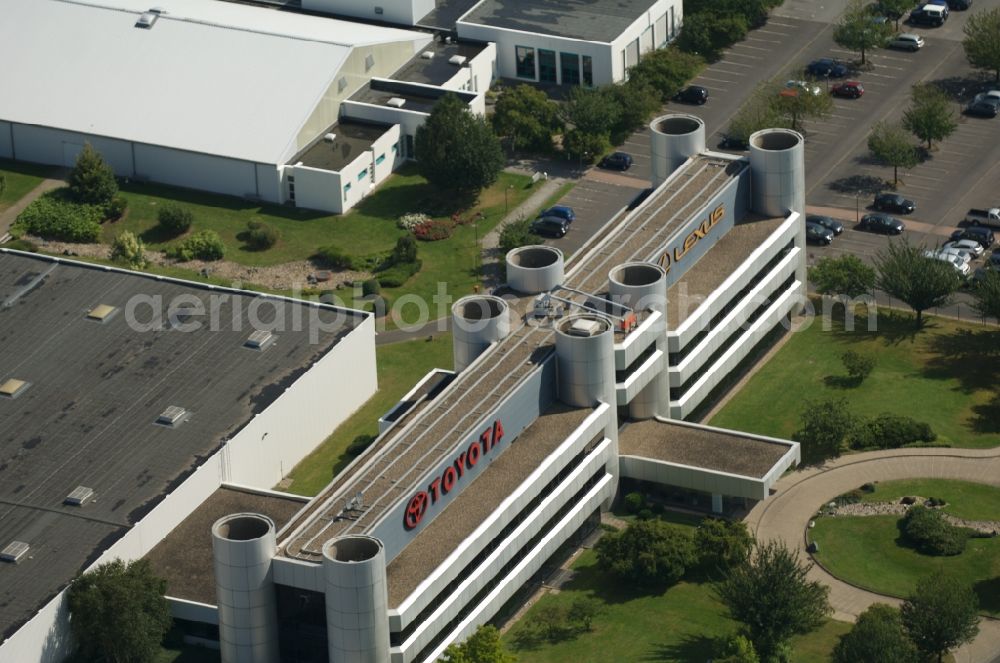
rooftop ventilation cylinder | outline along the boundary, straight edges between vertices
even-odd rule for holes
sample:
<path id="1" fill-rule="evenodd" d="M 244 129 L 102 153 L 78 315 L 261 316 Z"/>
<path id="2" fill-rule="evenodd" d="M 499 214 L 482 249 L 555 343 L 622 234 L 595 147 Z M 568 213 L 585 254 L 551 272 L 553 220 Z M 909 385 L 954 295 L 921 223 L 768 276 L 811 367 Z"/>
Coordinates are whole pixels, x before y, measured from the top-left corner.
<path id="1" fill-rule="evenodd" d="M 537 294 L 550 291 L 563 283 L 564 277 L 564 255 L 558 248 L 544 245 L 532 245 L 512 250 L 506 255 L 507 283 L 513 290 L 526 294 Z"/>
<path id="2" fill-rule="evenodd" d="M 592 314 L 565 317 L 556 324 L 556 345 L 559 399 L 572 407 L 590 408 L 599 402 L 615 405 L 614 334 L 612 321 L 604 316 Z"/>
<path id="3" fill-rule="evenodd" d="M 510 333 L 510 312 L 507 303 L 497 296 L 472 295 L 460 299 L 452 306 L 453 324 L 453 348 L 454 370 L 459 373 L 467 367 L 493 343 L 503 339 Z"/>
<path id="4" fill-rule="evenodd" d="M 651 158 L 652 172 L 651 181 L 654 188 L 658 186 L 664 181 L 689 158 L 705 150 L 705 122 L 696 116 L 688 114 L 668 114 L 655 119 L 650 123 L 651 135 Z"/>

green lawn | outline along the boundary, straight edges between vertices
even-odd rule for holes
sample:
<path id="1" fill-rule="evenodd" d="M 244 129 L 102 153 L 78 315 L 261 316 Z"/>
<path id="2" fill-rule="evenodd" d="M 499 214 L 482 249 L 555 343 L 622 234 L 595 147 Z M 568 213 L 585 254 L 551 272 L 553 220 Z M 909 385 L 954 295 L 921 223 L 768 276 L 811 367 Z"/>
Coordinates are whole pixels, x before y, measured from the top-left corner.
<path id="1" fill-rule="evenodd" d="M 517 655 L 519 663 L 605 663 L 609 661 L 701 662 L 712 658 L 715 639 L 737 631 L 737 624 L 727 617 L 725 608 L 715 597 L 711 584 L 681 582 L 661 593 L 644 593 L 622 585 L 598 569 L 594 552 L 588 549 L 572 564 L 577 575 L 556 594 L 546 593 L 518 622 L 529 622 L 539 607 L 551 603 L 569 605 L 577 596 L 588 595 L 601 599 L 603 612 L 595 618 L 592 631 L 555 643 L 544 643 L 532 649 L 515 649 L 516 624 L 504 637 L 504 643 Z M 850 624 L 829 620 L 822 628 L 805 636 L 796 637 L 792 643 L 795 663 L 815 663 L 827 660 L 839 636 L 849 630 Z"/>
<path id="2" fill-rule="evenodd" d="M 983 484 L 956 480 L 926 479 L 884 481 L 877 483 L 875 492 L 863 494 L 862 502 L 895 502 L 905 496 L 935 497 L 943 499 L 948 503 L 942 510 L 954 516 L 970 520 L 1000 520 L 1000 488 Z"/>
<path id="3" fill-rule="evenodd" d="M 711 421 L 712 425 L 786 438 L 793 436 L 798 424 L 805 399 L 846 398 L 855 414 L 869 417 L 887 411 L 930 423 L 938 436 L 938 443 L 961 447 L 985 448 L 1000 445 L 1000 397 L 995 389 L 1000 376 L 1000 330 L 925 315 L 925 328 L 915 331 L 910 314 L 883 310 L 878 317 L 877 332 L 862 331 L 866 322 L 859 316 L 857 331 L 847 332 L 840 323 L 826 332 L 817 318 L 809 328 L 795 333 L 775 355 Z M 839 356 L 848 349 L 874 354 L 878 365 L 861 386 L 850 386 Z"/>
<path id="4" fill-rule="evenodd" d="M 214 650 L 203 647 L 185 645 L 178 648 L 163 646 L 152 663 L 219 663 L 220 659 L 220 651 Z"/>
<path id="5" fill-rule="evenodd" d="M 42 182 L 43 179 L 54 171 L 52 167 L 35 164 L 0 159 L 0 174 L 5 180 L 5 188 L 0 194 L 0 211 L 2 211 L 15 203 Z"/>
<path id="6" fill-rule="evenodd" d="M 859 586 L 881 593 L 904 598 L 913 591 L 919 579 L 928 575 L 945 572 L 953 573 L 960 581 L 973 586 L 980 598 L 980 607 L 983 613 L 1000 618 L 1000 538 L 970 539 L 966 549 L 961 555 L 950 557 L 937 557 L 920 554 L 900 541 L 896 516 L 847 517 L 839 516 L 817 518 L 815 528 L 811 530 L 811 538 L 818 542 L 819 550 L 815 557 L 834 575 Z"/>
<path id="7" fill-rule="evenodd" d="M 310 496 L 314 495 L 329 483 L 335 473 L 347 465 L 353 458 L 344 453 L 347 447 L 355 437 L 361 434 L 376 434 L 378 429 L 377 421 L 430 370 L 434 368 L 451 369 L 453 364 L 451 333 L 436 334 L 431 342 L 424 339 L 377 346 L 377 357 L 379 390 L 357 411 L 331 434 L 317 449 L 299 463 L 288 476 L 294 481 L 287 490 L 293 493 Z"/>

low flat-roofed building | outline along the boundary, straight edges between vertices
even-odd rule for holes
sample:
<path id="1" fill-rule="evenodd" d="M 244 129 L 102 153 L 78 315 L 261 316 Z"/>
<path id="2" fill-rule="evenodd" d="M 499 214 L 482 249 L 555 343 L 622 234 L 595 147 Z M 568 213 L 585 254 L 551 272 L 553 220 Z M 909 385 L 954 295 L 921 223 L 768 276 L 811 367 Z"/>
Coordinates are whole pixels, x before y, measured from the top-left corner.
<path id="1" fill-rule="evenodd" d="M 26 543 L 28 552 L 14 563 L 0 563 L 0 660 L 29 661 L 60 651 L 62 591 L 74 576 L 101 561 L 142 556 L 224 482 L 269 489 L 375 391 L 374 326 L 370 315 L 326 305 L 212 286 L 0 249 L 0 383 L 18 380 L 22 386 L 0 400 L 0 549 L 15 541 Z"/>

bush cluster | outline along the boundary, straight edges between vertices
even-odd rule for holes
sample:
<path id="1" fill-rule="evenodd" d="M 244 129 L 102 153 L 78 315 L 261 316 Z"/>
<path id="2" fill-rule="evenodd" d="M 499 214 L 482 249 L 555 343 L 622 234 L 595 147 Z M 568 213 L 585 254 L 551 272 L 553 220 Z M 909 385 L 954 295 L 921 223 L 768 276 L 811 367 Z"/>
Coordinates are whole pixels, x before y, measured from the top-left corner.
<path id="1" fill-rule="evenodd" d="M 542 239 L 531 231 L 531 220 L 521 217 L 505 225 L 502 229 L 499 236 L 499 247 L 501 252 L 505 254 L 514 249 L 524 246 L 540 243 Z"/>
<path id="2" fill-rule="evenodd" d="M 422 261 L 418 259 L 411 262 L 396 264 L 384 270 L 377 273 L 376 277 L 380 286 L 387 288 L 394 288 L 403 286 L 407 280 L 418 272 L 422 266 Z"/>
<path id="3" fill-rule="evenodd" d="M 436 220 L 432 219 L 416 225 L 413 229 L 414 236 L 419 240 L 424 241 L 439 241 L 449 238 L 452 234 L 455 225 L 449 220 Z"/>
<path id="4" fill-rule="evenodd" d="M 579 596 L 568 605 L 561 603 L 551 602 L 540 605 L 534 614 L 534 619 L 522 621 L 512 634 L 516 646 L 521 649 L 533 649 L 542 641 L 557 642 L 591 630 L 593 619 L 600 613 L 602 605 L 597 599 L 589 596 Z"/>
<path id="5" fill-rule="evenodd" d="M 120 219 L 124 214 L 127 208 L 127 202 L 123 196 L 115 195 L 107 204 L 104 209 L 104 215 L 106 220 L 115 221 Z"/>
<path id="6" fill-rule="evenodd" d="M 874 368 L 876 363 L 875 357 L 867 354 L 862 354 L 852 350 L 849 350 L 841 355 L 841 360 L 850 377 L 859 384 L 870 375 Z"/>
<path id="7" fill-rule="evenodd" d="M 699 54 L 708 59 L 716 59 L 723 49 L 744 38 L 748 30 L 761 25 L 766 21 L 769 10 L 782 4 L 782 0 L 689 0 L 684 7 L 684 24 L 677 42 L 679 48 L 687 52 Z"/>
<path id="8" fill-rule="evenodd" d="M 171 236 L 176 236 L 187 232 L 190 228 L 193 222 L 193 213 L 188 209 L 175 204 L 165 204 L 158 212 L 157 216 L 159 227 Z"/>
<path id="9" fill-rule="evenodd" d="M 184 262 L 196 259 L 207 261 L 219 260 L 223 258 L 225 250 L 224 244 L 220 236 L 214 230 L 202 230 L 185 239 L 181 243 L 167 251 L 168 256 L 179 261 Z"/>
<path id="10" fill-rule="evenodd" d="M 332 269 L 348 270 L 353 269 L 354 265 L 353 257 L 337 245 L 329 245 L 320 248 L 316 254 L 318 258 Z"/>
<path id="11" fill-rule="evenodd" d="M 875 417 L 862 420 L 854 425 L 847 435 L 847 442 L 852 449 L 885 449 L 896 448 L 920 442 L 927 443 L 935 441 L 937 436 L 927 423 L 917 421 L 909 417 L 890 413 L 883 413 Z"/>
<path id="12" fill-rule="evenodd" d="M 21 233 L 27 233 L 51 240 L 80 243 L 90 243 L 98 241 L 101 231 L 101 222 L 104 217 L 104 208 L 101 206 L 76 202 L 63 190 L 56 190 L 43 195 L 28 205 L 18 216 L 14 225 L 14 230 Z"/>
<path id="13" fill-rule="evenodd" d="M 410 213 L 402 215 L 397 221 L 397 226 L 402 229 L 412 232 L 419 224 L 426 223 L 432 219 L 426 214 L 417 212 L 419 213 Z"/>
<path id="14" fill-rule="evenodd" d="M 121 263 L 132 269 L 141 269 L 147 266 L 147 261 L 145 255 L 145 247 L 142 241 L 133 233 L 129 231 L 124 231 L 116 237 L 112 244 L 110 255 L 111 260 Z"/>
<path id="15" fill-rule="evenodd" d="M 900 520 L 900 525 L 904 538 L 919 551 L 928 555 L 941 556 L 951 556 L 960 554 L 964 551 L 969 537 L 966 529 L 952 525 L 945 520 L 942 512 L 919 505 L 914 505 L 909 508 L 906 515 Z"/>
<path id="16" fill-rule="evenodd" d="M 246 242 L 249 247 L 254 250 L 265 250 L 274 246 L 280 239 L 280 231 L 272 226 L 261 221 L 257 220 L 250 220 L 247 225 Z"/>

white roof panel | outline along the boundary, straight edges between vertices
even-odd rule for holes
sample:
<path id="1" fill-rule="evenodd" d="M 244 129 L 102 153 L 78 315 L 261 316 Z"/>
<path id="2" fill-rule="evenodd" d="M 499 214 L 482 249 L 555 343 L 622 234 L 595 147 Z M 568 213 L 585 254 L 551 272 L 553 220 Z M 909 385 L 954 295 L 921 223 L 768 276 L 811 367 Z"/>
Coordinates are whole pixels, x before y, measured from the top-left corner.
<path id="1" fill-rule="evenodd" d="M 265 163 L 279 163 L 295 149 L 296 136 L 354 46 L 403 41 L 427 42 L 425 34 L 229 3 L 221 0 L 106 0 L 102 3 L 61 0 L 4 0 L 0 32 L 0 57 L 14 65 L 5 70 L 0 98 L 0 119 L 63 129 Z M 135 28 L 138 18 L 153 6 L 165 10 L 150 29 Z"/>

